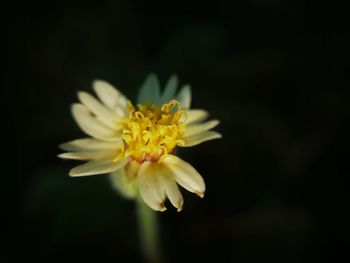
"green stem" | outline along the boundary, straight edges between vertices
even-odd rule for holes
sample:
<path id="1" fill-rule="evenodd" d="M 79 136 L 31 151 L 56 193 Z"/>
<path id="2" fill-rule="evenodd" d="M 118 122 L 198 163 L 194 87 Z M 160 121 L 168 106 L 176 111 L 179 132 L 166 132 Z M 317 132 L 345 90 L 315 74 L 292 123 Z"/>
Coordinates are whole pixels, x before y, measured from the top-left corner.
<path id="1" fill-rule="evenodd" d="M 157 214 L 147 206 L 141 198 L 142 197 L 136 197 L 137 214 L 139 227 L 139 234 L 141 250 L 145 258 L 147 263 L 158 263 L 162 262 L 159 244 L 158 233 L 158 229 Z"/>

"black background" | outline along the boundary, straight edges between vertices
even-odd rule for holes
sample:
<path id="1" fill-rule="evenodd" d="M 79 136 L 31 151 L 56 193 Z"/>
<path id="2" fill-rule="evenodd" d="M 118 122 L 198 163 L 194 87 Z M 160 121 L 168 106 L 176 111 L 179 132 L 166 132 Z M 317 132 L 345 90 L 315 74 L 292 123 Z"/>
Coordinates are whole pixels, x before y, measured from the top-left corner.
<path id="1" fill-rule="evenodd" d="M 2 87 L 3 139 L 1 154 L 1 258 L 5 262 L 60 262 L 87 261 L 140 262 L 134 203 L 121 199 L 111 188 L 105 175 L 82 178 L 70 178 L 67 171 L 77 163 L 57 159 L 57 144 L 83 136 L 70 115 L 70 104 L 76 101 L 76 90 L 92 92 L 91 81 L 96 78 L 104 79 L 114 84 L 130 98 L 135 99 L 138 88 L 148 73 L 156 71 L 163 85 L 172 73 L 177 73 L 181 82 L 192 84 L 193 107 L 207 109 L 212 117 L 222 120 L 218 129 L 224 138 L 180 151 L 182 157 L 198 169 L 205 179 L 207 186 L 206 198 L 200 199 L 184 191 L 185 201 L 184 211 L 178 214 L 169 203 L 167 212 L 159 214 L 163 252 L 167 262 L 331 262 L 337 258 L 348 256 L 349 222 L 348 185 L 344 182 L 348 174 L 348 154 L 346 125 L 349 119 L 349 84 L 346 69 L 349 59 L 349 40 L 346 9 L 336 4 L 302 1 L 253 0 L 224 2 L 206 2 L 123 1 L 72 4 L 68 2 L 50 3 L 13 3 L 11 8 L 3 9 L 2 21 L 6 26 L 4 43 L 8 43 Z"/>

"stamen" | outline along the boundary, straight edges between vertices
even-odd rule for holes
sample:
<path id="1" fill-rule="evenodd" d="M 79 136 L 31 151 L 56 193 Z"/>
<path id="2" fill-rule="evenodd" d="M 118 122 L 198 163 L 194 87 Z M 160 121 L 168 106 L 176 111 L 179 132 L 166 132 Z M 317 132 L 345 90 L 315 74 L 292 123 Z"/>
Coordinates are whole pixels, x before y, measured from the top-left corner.
<path id="1" fill-rule="evenodd" d="M 143 116 L 142 112 L 138 111 L 136 112 L 135 113 L 135 117 L 140 120 L 142 120 L 144 118 L 144 114 Z"/>
<path id="2" fill-rule="evenodd" d="M 153 161 L 157 161 L 163 156 L 172 152 L 178 142 L 182 140 L 185 127 L 182 116 L 186 115 L 186 113 L 181 107 L 180 103 L 176 100 L 171 100 L 160 107 L 153 104 L 144 105 L 139 103 L 136 109 L 129 100 L 128 102 L 129 116 L 117 124 L 122 128 L 122 135 L 125 146 L 122 150 L 121 154 L 125 157 L 129 157 L 129 156 L 138 162 L 142 162 L 146 160 Z M 119 158 L 120 153 L 117 158 Z"/>

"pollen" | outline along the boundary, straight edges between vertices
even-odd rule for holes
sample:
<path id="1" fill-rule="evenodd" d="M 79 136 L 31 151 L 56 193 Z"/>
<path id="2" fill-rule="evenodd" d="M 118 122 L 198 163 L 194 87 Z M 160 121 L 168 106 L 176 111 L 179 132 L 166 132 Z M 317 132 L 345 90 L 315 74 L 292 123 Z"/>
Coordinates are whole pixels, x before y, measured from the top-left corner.
<path id="1" fill-rule="evenodd" d="M 116 159 L 125 158 L 130 158 L 140 163 L 147 161 L 156 162 L 164 155 L 172 152 L 178 143 L 183 142 L 182 138 L 186 127 L 183 120 L 186 118 L 186 112 L 181 108 L 180 103 L 176 100 L 170 100 L 169 102 L 164 104 L 160 107 L 154 104 L 139 104 L 135 108 L 129 100 L 128 103 L 129 115 L 117 124 L 121 127 L 121 135 L 124 142 L 124 146 Z"/>

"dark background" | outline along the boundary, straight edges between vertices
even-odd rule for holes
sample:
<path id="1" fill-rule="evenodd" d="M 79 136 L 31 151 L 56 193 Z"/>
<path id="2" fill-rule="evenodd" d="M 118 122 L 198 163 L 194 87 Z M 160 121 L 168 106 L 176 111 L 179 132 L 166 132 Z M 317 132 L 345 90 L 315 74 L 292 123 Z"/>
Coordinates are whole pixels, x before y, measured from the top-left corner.
<path id="1" fill-rule="evenodd" d="M 134 203 L 122 199 L 112 190 L 105 175 L 71 179 L 67 173 L 77 162 L 59 160 L 57 144 L 83 136 L 70 115 L 70 104 L 76 101 L 76 90 L 92 92 L 91 81 L 96 78 L 104 79 L 114 84 L 133 100 L 140 85 L 148 73 L 157 72 L 163 85 L 171 73 L 177 73 L 181 82 L 192 84 L 193 107 L 207 109 L 212 117 L 222 120 L 218 129 L 224 138 L 181 151 L 181 156 L 199 170 L 207 184 L 206 196 L 202 200 L 184 191 L 185 207 L 183 213 L 177 213 L 169 204 L 167 212 L 160 214 L 162 247 L 167 262 L 331 262 L 337 258 L 348 257 L 349 223 L 349 188 L 345 181 L 348 169 L 347 133 L 344 128 L 349 119 L 349 83 L 345 69 L 349 60 L 349 36 L 347 30 L 347 10 L 336 4 L 269 0 L 232 1 L 228 4 L 217 0 L 209 3 L 149 1 L 125 0 L 78 4 L 67 3 L 13 3 L 9 9 L 4 9 L 2 18 L 6 27 L 5 42 L 10 44 L 5 51 L 5 67 L 2 85 L 3 140 L 1 154 L 1 246 L 0 261 L 5 262 L 83 262 L 87 261 L 140 262 Z"/>

